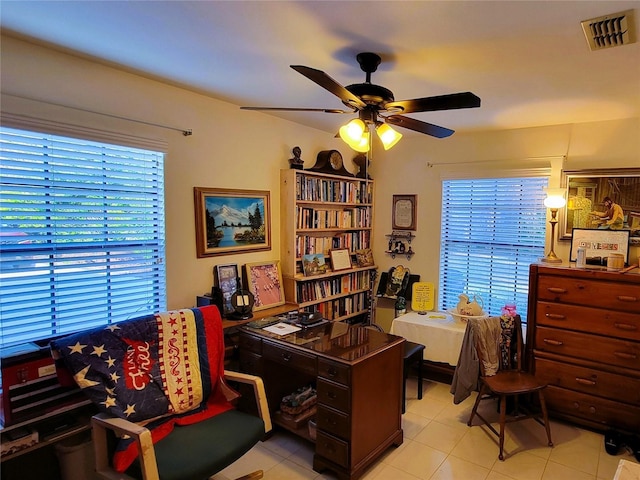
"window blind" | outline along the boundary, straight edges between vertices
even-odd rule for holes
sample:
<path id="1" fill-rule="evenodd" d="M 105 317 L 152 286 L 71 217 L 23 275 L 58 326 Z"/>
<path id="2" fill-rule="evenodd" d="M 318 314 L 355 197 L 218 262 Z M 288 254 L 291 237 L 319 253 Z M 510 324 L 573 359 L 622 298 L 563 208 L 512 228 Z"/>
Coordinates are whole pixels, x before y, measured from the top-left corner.
<path id="1" fill-rule="evenodd" d="M 134 316 L 166 310 L 164 199 L 164 154 L 159 152 L 53 135 L 0 127 L 0 348 L 121 321 Z"/>
<path id="2" fill-rule="evenodd" d="M 481 296 L 485 311 L 493 315 L 499 315 L 503 306 L 508 303 L 514 304 L 525 323 L 527 310 L 529 265 L 536 262 L 544 255 L 546 223 L 546 211 L 543 203 L 548 177 L 443 180 L 442 188 L 441 244 L 439 278 L 440 291 L 439 300 L 441 309 L 456 308 L 461 293 Z"/>

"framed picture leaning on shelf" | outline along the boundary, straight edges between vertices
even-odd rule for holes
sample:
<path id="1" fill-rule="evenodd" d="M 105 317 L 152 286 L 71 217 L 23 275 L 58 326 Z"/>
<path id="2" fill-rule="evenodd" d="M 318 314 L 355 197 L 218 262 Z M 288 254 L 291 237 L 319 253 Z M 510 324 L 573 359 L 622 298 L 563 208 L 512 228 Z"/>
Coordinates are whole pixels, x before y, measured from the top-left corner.
<path id="1" fill-rule="evenodd" d="M 328 265 L 326 264 L 324 254 L 308 254 L 302 256 L 303 272 L 305 276 L 312 276 L 327 273 L 328 269 Z"/>
<path id="2" fill-rule="evenodd" d="M 221 189 L 200 187 L 194 187 L 195 214 L 196 226 L 196 250 L 198 258 L 235 253 L 242 253 L 250 251 L 271 250 L 270 195 L 269 191 Z"/>
<path id="3" fill-rule="evenodd" d="M 282 279 L 282 274 L 279 261 L 265 261 L 245 264 L 245 277 L 247 285 L 247 289 L 253 294 L 255 302 L 253 307 L 253 311 L 257 311 L 285 304 L 285 298 Z"/>
<path id="4" fill-rule="evenodd" d="M 330 250 L 330 254 L 332 266 L 333 271 L 336 271 L 350 269 L 352 268 L 350 250 L 345 248 L 343 249 L 336 249 Z"/>
<path id="5" fill-rule="evenodd" d="M 215 274 L 217 285 L 221 290 L 223 298 L 223 312 L 220 313 L 225 316 L 234 312 L 234 309 L 231 300 L 232 295 L 237 291 L 239 279 L 239 273 L 237 264 L 228 264 L 224 265 L 216 265 L 215 270 Z"/>

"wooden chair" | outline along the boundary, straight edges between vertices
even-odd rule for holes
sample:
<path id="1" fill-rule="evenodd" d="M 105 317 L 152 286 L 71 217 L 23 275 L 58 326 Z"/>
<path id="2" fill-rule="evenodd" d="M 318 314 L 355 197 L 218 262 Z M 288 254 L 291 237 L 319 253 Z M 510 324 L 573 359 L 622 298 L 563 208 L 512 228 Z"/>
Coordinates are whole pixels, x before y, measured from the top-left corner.
<path id="1" fill-rule="evenodd" d="M 102 479 L 191 480 L 208 478 L 232 464 L 266 436 L 272 428 L 264 385 L 260 377 L 224 370 L 224 350 L 222 323 L 217 306 L 195 309 L 187 309 L 146 316 L 121 322 L 110 328 L 102 328 L 76 334 L 52 341 L 52 350 L 61 370 L 70 371 L 83 390 L 102 412 L 92 417 L 92 425 L 97 474 Z M 232 406 L 240 395 L 227 385 L 226 380 L 253 386 L 259 416 L 238 411 Z M 132 421 L 126 417 L 145 408 L 153 409 L 166 404 L 165 414 L 152 411 L 149 419 L 137 418 Z M 241 478 L 261 479 L 264 473 L 259 470 Z M 177 412 L 188 399 L 197 397 L 192 406 Z M 133 379 L 133 386 L 124 382 L 127 376 Z M 141 392 L 150 388 L 150 398 Z M 119 457 L 125 451 L 126 459 Z M 118 444 L 114 456 L 114 443 Z"/>
<path id="2" fill-rule="evenodd" d="M 543 393 L 546 385 L 537 380 L 533 375 L 522 370 L 523 345 L 520 315 L 516 315 L 510 325 L 506 325 L 498 316 L 480 320 L 471 319 L 467 328 L 475 328 L 474 333 L 476 348 L 480 362 L 480 389 L 467 424 L 471 426 L 475 416 L 479 417 L 499 439 L 499 459 L 504 461 L 504 436 L 506 423 L 532 418 L 545 427 L 549 446 L 553 446 L 545 401 Z M 499 433 L 493 426 L 477 409 L 482 399 L 494 398 L 499 397 L 500 421 Z M 540 411 L 534 411 L 518 402 L 518 396 L 537 393 Z M 478 322 L 498 322 L 498 336 L 484 335 L 485 341 L 481 341 L 480 326 Z M 491 358 L 497 358 L 498 362 L 495 374 L 489 375 L 487 371 L 487 365 Z M 513 413 L 507 418 L 507 399 L 513 399 Z M 509 343 L 516 342 L 515 348 Z"/>

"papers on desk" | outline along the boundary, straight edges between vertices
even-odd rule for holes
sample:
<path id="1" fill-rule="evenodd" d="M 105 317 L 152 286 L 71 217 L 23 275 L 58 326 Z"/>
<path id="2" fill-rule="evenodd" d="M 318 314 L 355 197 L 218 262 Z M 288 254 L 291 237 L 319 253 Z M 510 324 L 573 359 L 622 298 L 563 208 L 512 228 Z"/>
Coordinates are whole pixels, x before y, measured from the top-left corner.
<path id="1" fill-rule="evenodd" d="M 273 325 L 269 326 L 263 328 L 263 330 L 279 335 L 285 335 L 296 332 L 302 330 L 301 328 L 294 325 L 289 324 L 280 322 Z"/>

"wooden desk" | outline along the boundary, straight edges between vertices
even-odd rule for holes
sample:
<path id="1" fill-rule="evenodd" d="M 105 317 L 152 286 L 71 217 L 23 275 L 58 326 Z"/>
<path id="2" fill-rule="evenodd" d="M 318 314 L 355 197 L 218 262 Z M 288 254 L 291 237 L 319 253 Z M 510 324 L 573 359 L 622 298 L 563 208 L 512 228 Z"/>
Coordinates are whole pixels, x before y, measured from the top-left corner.
<path id="1" fill-rule="evenodd" d="M 466 323 L 455 321 L 450 315 L 440 312 L 429 312 L 422 314 L 411 312 L 394 319 L 390 330 L 392 334 L 401 336 L 413 342 L 425 345 L 423 357 L 427 361 L 439 363 L 445 363 L 455 367 L 457 363 L 466 327 Z"/>
<path id="2" fill-rule="evenodd" d="M 396 336 L 360 327 L 351 327 L 341 322 L 330 323 L 282 336 L 246 326 L 240 327 L 240 371 L 261 376 L 264 381 L 273 423 L 289 430 L 305 438 L 310 439 L 306 422 L 299 427 L 283 420 L 278 412 L 281 398 L 311 383 L 316 386 L 318 399 L 316 416 L 317 432 L 313 469 L 319 472 L 329 469 L 341 479 L 355 480 L 363 474 L 365 468 L 381 456 L 390 445 L 398 446 L 404 441 L 401 423 L 404 339 Z"/>

